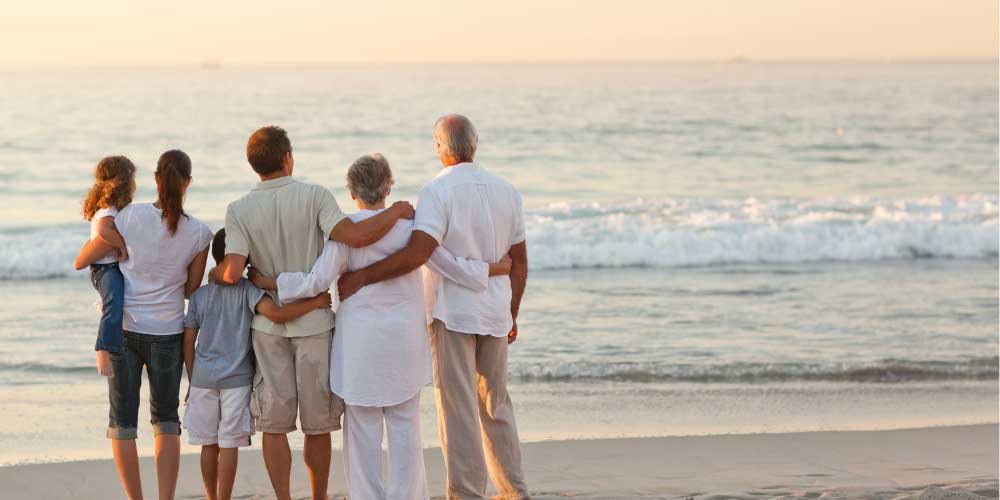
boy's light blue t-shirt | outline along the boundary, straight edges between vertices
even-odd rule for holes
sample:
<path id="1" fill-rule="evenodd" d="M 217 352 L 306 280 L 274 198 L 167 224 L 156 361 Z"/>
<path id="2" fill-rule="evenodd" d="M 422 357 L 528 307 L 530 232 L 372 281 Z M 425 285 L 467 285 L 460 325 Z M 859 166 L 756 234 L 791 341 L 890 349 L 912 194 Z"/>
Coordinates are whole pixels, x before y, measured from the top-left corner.
<path id="1" fill-rule="evenodd" d="M 256 306 L 265 293 L 244 277 L 234 286 L 221 286 L 210 282 L 193 293 L 189 300 L 187 313 L 184 320 L 185 328 L 199 328 L 191 386 L 208 389 L 228 389 L 252 385 L 254 371 L 251 356 L 250 329 Z"/>

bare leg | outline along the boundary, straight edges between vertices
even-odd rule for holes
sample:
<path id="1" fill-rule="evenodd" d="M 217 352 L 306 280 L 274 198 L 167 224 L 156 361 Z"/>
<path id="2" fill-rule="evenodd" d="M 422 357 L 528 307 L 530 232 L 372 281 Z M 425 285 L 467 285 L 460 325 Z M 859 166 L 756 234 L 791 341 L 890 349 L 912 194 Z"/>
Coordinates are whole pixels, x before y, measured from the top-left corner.
<path id="1" fill-rule="evenodd" d="M 159 500 L 173 500 L 174 498 L 179 471 L 180 439 L 179 435 L 173 434 L 160 434 L 155 437 L 155 457 Z"/>
<path id="2" fill-rule="evenodd" d="M 113 368 L 110 356 L 110 352 L 101 350 L 96 352 L 97 358 L 97 370 L 99 375 L 107 377 L 113 376 Z"/>
<path id="3" fill-rule="evenodd" d="M 291 454 L 286 435 L 280 434 L 264 433 L 262 441 L 263 453 L 266 468 L 277 500 L 291 500 L 290 489 Z"/>
<path id="4" fill-rule="evenodd" d="M 207 500 L 217 500 L 218 473 L 220 456 L 219 454 L 220 450 L 217 445 L 202 445 L 200 465 Z"/>
<path id="5" fill-rule="evenodd" d="M 238 460 L 238 448 L 220 448 L 218 466 L 218 500 L 230 500 L 232 495 L 236 475 Z"/>
<path id="6" fill-rule="evenodd" d="M 124 489 L 129 500 L 143 500 L 139 465 L 135 440 L 129 439 L 111 439 L 114 460 Z"/>
<path id="7" fill-rule="evenodd" d="M 330 433 L 313 435 L 306 435 L 304 442 L 304 459 L 310 475 L 313 500 L 327 500 L 328 483 L 329 479 L 331 458 L 331 437 Z"/>

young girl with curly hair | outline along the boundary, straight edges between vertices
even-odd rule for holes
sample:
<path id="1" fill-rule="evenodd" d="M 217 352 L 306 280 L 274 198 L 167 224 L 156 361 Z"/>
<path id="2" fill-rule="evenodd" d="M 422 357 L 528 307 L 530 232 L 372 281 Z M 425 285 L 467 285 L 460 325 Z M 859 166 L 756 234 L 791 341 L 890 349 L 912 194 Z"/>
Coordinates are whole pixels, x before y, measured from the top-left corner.
<path id="1" fill-rule="evenodd" d="M 115 217 L 121 209 L 130 204 L 135 190 L 135 165 L 125 156 L 112 156 L 101 159 L 95 170 L 95 182 L 83 201 L 82 215 L 91 223 L 90 240 L 99 239 L 113 247 L 110 252 L 94 252 L 91 246 L 85 245 L 73 263 L 77 270 L 90 266 L 91 282 L 101 296 L 102 312 L 95 349 L 97 353 L 97 370 L 101 376 L 113 375 L 111 353 L 121 353 L 123 349 L 122 327 L 124 299 L 124 279 L 117 262 L 128 258 L 125 242 L 115 226 Z"/>

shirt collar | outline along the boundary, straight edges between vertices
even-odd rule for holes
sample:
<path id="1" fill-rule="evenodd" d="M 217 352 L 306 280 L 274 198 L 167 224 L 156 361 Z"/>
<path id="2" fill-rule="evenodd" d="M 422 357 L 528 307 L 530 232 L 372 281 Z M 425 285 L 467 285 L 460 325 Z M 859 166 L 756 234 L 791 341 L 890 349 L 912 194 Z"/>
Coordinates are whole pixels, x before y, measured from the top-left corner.
<path id="1" fill-rule="evenodd" d="M 264 181 L 260 181 L 254 189 L 257 190 L 270 189 L 279 187 L 284 186 L 293 182 L 296 182 L 292 176 L 284 176 L 275 179 Z"/>
<path id="2" fill-rule="evenodd" d="M 441 171 L 434 177 L 437 178 L 442 177 L 451 173 L 461 171 L 480 171 L 484 170 L 482 166 L 475 162 L 463 162 L 450 167 L 442 168 Z"/>

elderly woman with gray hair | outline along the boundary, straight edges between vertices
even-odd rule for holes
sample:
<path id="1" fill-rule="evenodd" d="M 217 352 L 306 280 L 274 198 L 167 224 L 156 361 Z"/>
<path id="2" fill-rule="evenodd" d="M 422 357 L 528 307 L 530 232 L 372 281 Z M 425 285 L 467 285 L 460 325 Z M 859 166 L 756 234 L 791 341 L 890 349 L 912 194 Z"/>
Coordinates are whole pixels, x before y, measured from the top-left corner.
<path id="1" fill-rule="evenodd" d="M 419 426 L 419 403 L 421 387 L 431 382 L 431 358 L 421 269 L 371 286 L 347 298 L 338 306 L 330 362 L 330 387 L 346 404 L 344 428 L 345 473 L 351 498 L 355 500 L 382 499 L 428 499 Z M 343 273 L 359 269 L 386 258 L 405 247 L 409 240 L 413 221 L 401 219 L 381 240 L 369 246 L 355 249 L 334 241 L 328 241 L 310 273 L 283 273 L 275 279 L 251 271 L 251 278 L 258 287 L 276 290 L 285 301 L 311 297 L 329 289 Z M 360 211 L 350 216 L 356 223 L 382 212 L 393 183 L 393 177 L 388 161 L 379 153 L 358 158 L 348 169 L 347 186 Z M 427 264 L 440 275 L 470 289 L 481 291 L 487 288 L 488 277 L 511 272 L 509 258 L 494 264 L 458 258 L 439 247 Z M 382 457 L 383 419 L 388 430 L 390 485 L 385 489 L 382 479 Z"/>

